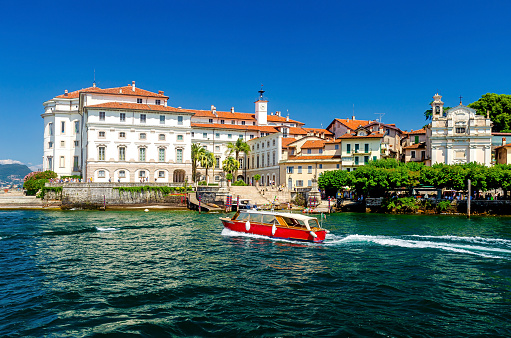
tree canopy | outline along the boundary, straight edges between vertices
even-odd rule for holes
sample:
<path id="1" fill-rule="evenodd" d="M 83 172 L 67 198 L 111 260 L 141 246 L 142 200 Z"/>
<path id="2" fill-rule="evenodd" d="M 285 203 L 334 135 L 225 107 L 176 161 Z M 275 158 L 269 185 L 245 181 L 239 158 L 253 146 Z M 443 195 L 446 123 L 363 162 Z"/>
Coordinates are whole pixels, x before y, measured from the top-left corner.
<path id="1" fill-rule="evenodd" d="M 478 114 L 486 116 L 488 110 L 493 124 L 492 132 L 511 132 L 511 95 L 490 93 L 486 93 L 479 100 L 467 105 L 470 107 L 477 110 Z"/>

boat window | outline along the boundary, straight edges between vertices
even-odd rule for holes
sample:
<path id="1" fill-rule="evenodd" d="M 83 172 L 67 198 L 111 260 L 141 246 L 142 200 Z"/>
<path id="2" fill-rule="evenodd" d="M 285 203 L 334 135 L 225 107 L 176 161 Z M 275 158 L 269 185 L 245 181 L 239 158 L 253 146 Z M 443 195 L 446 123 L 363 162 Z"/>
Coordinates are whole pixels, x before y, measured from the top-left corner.
<path id="1" fill-rule="evenodd" d="M 250 214 L 248 213 L 240 213 L 236 220 L 239 221 L 245 221 L 249 220 L 250 216 Z"/>
<path id="2" fill-rule="evenodd" d="M 299 226 L 299 225 L 296 219 L 286 217 L 282 217 L 282 218 L 286 223 L 289 226 Z"/>
<path id="3" fill-rule="evenodd" d="M 311 219 L 307 221 L 309 222 L 308 223 L 311 228 L 316 227 L 320 227 L 317 219 Z"/>
<path id="4" fill-rule="evenodd" d="M 252 222 L 256 222 L 261 223 L 262 221 L 262 216 L 264 215 L 260 214 L 254 214 L 254 213 L 250 215 L 250 221 Z"/>
<path id="5" fill-rule="evenodd" d="M 297 219 L 299 226 L 303 227 L 306 227 L 305 222 L 302 220 L 298 220 Z"/>
<path id="6" fill-rule="evenodd" d="M 262 223 L 270 224 L 277 223 L 276 219 L 274 215 L 263 215 L 262 219 Z"/>

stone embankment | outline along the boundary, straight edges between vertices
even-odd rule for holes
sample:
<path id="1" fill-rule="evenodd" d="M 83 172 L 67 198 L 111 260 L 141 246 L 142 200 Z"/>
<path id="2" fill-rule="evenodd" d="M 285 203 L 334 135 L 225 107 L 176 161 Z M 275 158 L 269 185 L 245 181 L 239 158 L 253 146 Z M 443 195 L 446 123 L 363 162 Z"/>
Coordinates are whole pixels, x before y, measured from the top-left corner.
<path id="1" fill-rule="evenodd" d="M 0 194 L 0 209 L 32 209 L 55 208 L 60 208 L 60 201 L 47 201 L 46 203 L 42 200 L 33 196 L 26 196 L 21 192 L 12 192 L 4 193 Z"/>

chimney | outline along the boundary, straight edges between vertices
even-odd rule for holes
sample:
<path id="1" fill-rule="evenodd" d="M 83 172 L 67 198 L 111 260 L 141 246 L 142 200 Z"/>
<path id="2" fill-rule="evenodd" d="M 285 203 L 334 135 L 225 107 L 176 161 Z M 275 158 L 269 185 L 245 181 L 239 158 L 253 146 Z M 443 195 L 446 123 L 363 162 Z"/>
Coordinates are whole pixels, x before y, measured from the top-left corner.
<path id="1" fill-rule="evenodd" d="M 160 95 L 164 95 L 164 91 L 159 90 L 158 93 Z"/>
<path id="2" fill-rule="evenodd" d="M 96 86 L 96 82 L 94 80 L 93 84 L 93 88 L 97 87 Z"/>
<path id="3" fill-rule="evenodd" d="M 502 145 L 505 145 L 506 143 L 506 139 L 504 136 L 502 139 Z"/>
<path id="4" fill-rule="evenodd" d="M 231 113 L 232 113 L 236 112 L 234 111 L 234 107 L 231 107 Z"/>
<path id="5" fill-rule="evenodd" d="M 355 120 L 355 115 L 352 115 L 352 120 Z"/>
<path id="6" fill-rule="evenodd" d="M 213 105 L 211 105 L 211 111 L 212 113 L 216 113 L 216 107 Z"/>
<path id="7" fill-rule="evenodd" d="M 68 91 L 66 88 L 64 95 L 64 96 L 68 96 Z"/>
<path id="8" fill-rule="evenodd" d="M 135 81 L 132 81 L 132 91 L 135 92 Z"/>
<path id="9" fill-rule="evenodd" d="M 281 116 L 281 112 L 280 111 L 276 111 L 275 114 L 275 115 L 280 117 Z"/>
<path id="10" fill-rule="evenodd" d="M 289 121 L 289 116 L 290 115 L 286 116 L 286 121 Z"/>

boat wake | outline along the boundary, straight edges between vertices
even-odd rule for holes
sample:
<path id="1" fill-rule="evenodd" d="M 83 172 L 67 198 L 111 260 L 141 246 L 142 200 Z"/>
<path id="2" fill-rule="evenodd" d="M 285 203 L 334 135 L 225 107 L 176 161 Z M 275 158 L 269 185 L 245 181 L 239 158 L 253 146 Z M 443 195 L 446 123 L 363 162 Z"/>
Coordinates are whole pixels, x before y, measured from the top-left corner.
<path id="1" fill-rule="evenodd" d="M 511 260 L 511 240 L 476 237 L 442 236 L 424 236 L 418 235 L 396 236 L 349 235 L 344 237 L 330 234 L 326 238 L 324 245 L 362 245 L 373 244 L 385 246 L 391 246 L 414 249 L 436 249 L 465 254 L 477 255 L 481 257 L 503 259 Z"/>
<path id="2" fill-rule="evenodd" d="M 109 227 L 111 228 L 96 227 L 97 231 L 115 231 L 119 229 L 111 227 Z"/>

